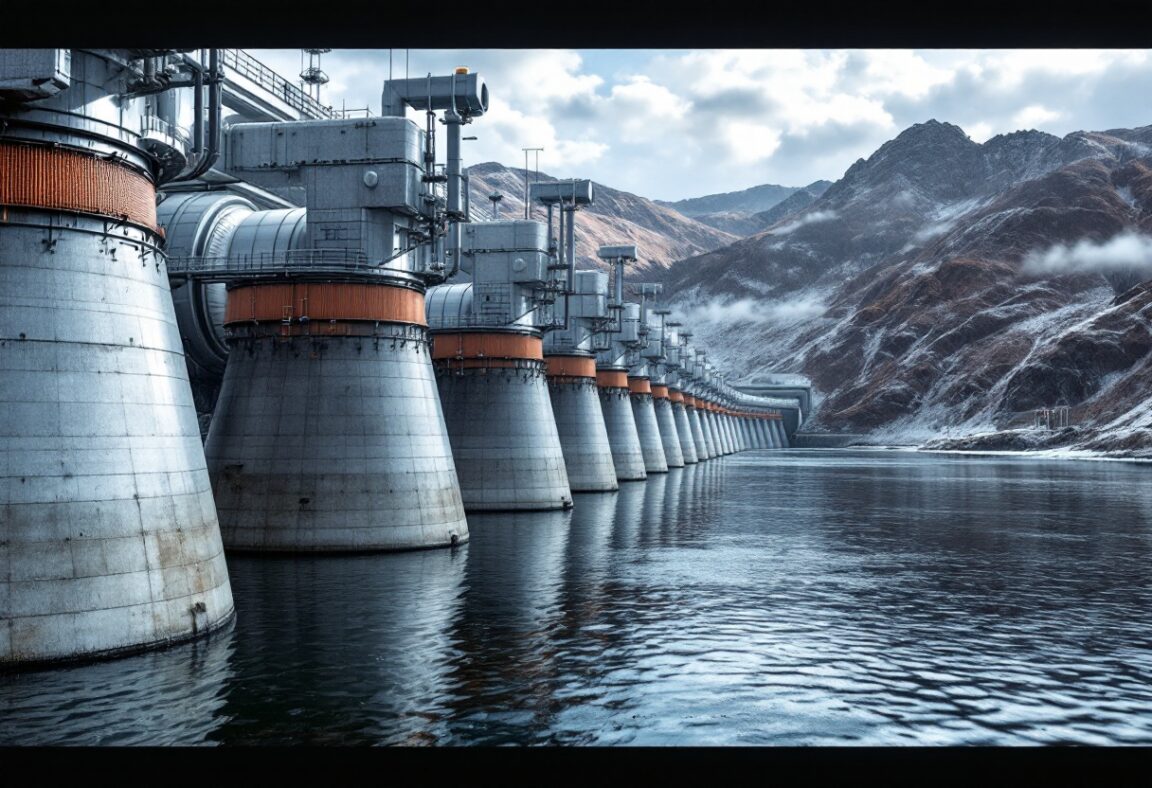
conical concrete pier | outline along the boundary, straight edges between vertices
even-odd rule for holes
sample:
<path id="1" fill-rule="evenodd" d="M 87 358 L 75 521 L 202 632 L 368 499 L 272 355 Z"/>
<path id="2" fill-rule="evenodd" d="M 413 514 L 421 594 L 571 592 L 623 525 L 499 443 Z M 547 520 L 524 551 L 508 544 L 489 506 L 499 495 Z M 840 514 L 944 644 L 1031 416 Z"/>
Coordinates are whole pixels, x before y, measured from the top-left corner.
<path id="1" fill-rule="evenodd" d="M 650 379 L 645 377 L 628 377 L 631 405 L 647 473 L 668 473 L 668 467 L 655 410 Z"/>
<path id="2" fill-rule="evenodd" d="M 563 509 L 573 505 L 563 451 L 551 403 L 540 334 L 533 329 L 479 330 L 467 331 L 435 331 L 433 354 L 438 385 L 465 508 L 470 511 Z"/>
<path id="3" fill-rule="evenodd" d="M 685 404 L 685 396 L 681 390 L 669 387 L 669 395 L 676 427 L 676 431 L 685 465 L 695 465 L 699 460 L 696 451 L 696 445 L 688 415 L 688 410 Z"/>
<path id="4" fill-rule="evenodd" d="M 710 450 L 702 427 L 701 412 L 697 407 L 697 399 L 692 395 L 684 394 L 687 417 L 690 427 L 698 461 L 702 462 L 714 457 Z"/>
<path id="5" fill-rule="evenodd" d="M 226 322 L 233 334 L 228 364 L 206 445 L 225 543 L 229 549 L 280 552 L 401 550 L 454 544 L 468 539 L 468 528 L 429 353 L 422 282 L 399 274 L 384 283 L 266 283 L 233 287 L 228 294 Z M 308 318 L 283 324 L 285 305 L 296 315 Z"/>
<path id="6" fill-rule="evenodd" d="M 626 370 L 610 370 L 597 371 L 597 384 L 607 432 L 611 446 L 616 475 L 620 481 L 646 480 L 647 474 L 643 453 L 630 400 Z"/>
<path id="7" fill-rule="evenodd" d="M 591 355 L 578 356 L 546 355 L 548 388 L 569 482 L 572 492 L 611 492 L 619 489 L 612 453 L 596 382 L 595 360 Z"/>
<path id="8" fill-rule="evenodd" d="M 685 463 L 677 429 L 673 405 L 667 385 L 652 384 L 653 403 L 667 466 L 671 468 L 683 467 Z"/>

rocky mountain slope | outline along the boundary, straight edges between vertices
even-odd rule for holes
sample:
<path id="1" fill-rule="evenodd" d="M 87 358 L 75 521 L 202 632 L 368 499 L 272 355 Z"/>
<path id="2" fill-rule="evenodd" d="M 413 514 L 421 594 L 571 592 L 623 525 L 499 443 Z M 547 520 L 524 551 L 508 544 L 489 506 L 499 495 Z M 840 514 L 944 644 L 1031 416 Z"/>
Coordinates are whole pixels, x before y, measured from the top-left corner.
<path id="1" fill-rule="evenodd" d="M 806 208 L 826 192 L 833 183 L 823 180 L 819 180 L 798 190 L 781 202 L 767 210 L 756 213 L 751 216 L 750 221 L 758 226 L 756 232 L 762 231 L 782 220 Z"/>
<path id="2" fill-rule="evenodd" d="M 721 231 L 687 217 L 672 209 L 642 197 L 594 182 L 594 203 L 577 212 L 576 230 L 577 268 L 590 268 L 602 265 L 595 253 L 601 244 L 636 244 L 641 259 L 637 266 L 639 270 L 667 267 L 673 261 L 725 246 L 737 240 L 738 236 Z M 490 195 L 496 193 L 504 195 L 497 207 L 501 218 L 523 218 L 524 171 L 489 162 L 467 168 L 472 216 L 476 219 L 491 219 Z M 538 204 L 533 207 L 533 218 L 543 221 L 547 215 L 544 207 Z M 540 172 L 539 181 L 554 181 L 558 179 Z M 536 180 L 537 174 L 530 171 L 529 180 Z"/>
<path id="3" fill-rule="evenodd" d="M 767 210 L 785 199 L 798 190 L 797 188 L 771 184 L 765 184 L 743 190 L 674 201 L 657 201 L 685 215 L 694 217 L 706 214 L 728 212 L 752 213 Z"/>
<path id="4" fill-rule="evenodd" d="M 752 235 L 767 228 L 778 218 L 793 212 L 811 203 L 832 184 L 821 180 L 800 188 L 767 184 L 740 191 L 706 196 L 671 202 L 656 201 L 705 224 L 730 233 L 742 236 Z"/>
<path id="5" fill-rule="evenodd" d="M 823 431 L 868 432 L 876 442 L 916 442 L 951 436 L 965 446 L 998 445 L 1034 422 L 1036 409 L 1068 406 L 1071 428 L 1028 440 L 1054 445 L 1152 455 L 1152 400 L 1148 399 L 1152 357 L 1152 225 L 1152 128 L 1073 133 L 1061 138 L 1035 131 L 1015 132 L 977 144 L 952 124 L 931 121 L 911 127 L 851 168 L 819 198 L 760 233 L 719 250 L 681 261 L 661 274 L 680 312 L 696 323 L 698 341 L 708 344 L 725 365 L 748 373 L 766 368 L 808 375 L 820 401 L 810 426 Z"/>

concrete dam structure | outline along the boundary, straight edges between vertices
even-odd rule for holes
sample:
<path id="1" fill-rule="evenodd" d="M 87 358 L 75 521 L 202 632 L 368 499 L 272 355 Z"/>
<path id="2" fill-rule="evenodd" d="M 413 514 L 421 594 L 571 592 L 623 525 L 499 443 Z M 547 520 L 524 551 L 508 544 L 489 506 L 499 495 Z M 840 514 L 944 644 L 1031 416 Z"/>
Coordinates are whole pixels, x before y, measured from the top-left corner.
<path id="1" fill-rule="evenodd" d="M 659 288 L 623 278 L 642 250 L 626 244 L 599 248 L 612 273 L 574 268 L 578 211 L 594 201 L 590 180 L 531 184 L 531 202 L 547 208 L 547 220 L 476 220 L 469 209 L 460 153 L 461 130 L 489 108 L 485 81 L 461 68 L 446 76 L 384 81 L 380 115 L 341 117 L 286 90 L 272 91 L 225 68 L 252 59 L 236 50 L 0 50 L 0 210 L 0 411 L 0 549 L 10 572 L 0 579 L 0 669 L 116 655 L 195 638 L 226 625 L 235 614 L 224 551 L 287 554 L 391 551 L 459 546 L 482 535 L 470 531 L 466 511 L 564 510 L 577 492 L 618 493 L 623 482 L 674 483 L 672 471 L 740 450 L 787 446 L 781 417 L 797 400 L 738 391 L 658 304 Z"/>

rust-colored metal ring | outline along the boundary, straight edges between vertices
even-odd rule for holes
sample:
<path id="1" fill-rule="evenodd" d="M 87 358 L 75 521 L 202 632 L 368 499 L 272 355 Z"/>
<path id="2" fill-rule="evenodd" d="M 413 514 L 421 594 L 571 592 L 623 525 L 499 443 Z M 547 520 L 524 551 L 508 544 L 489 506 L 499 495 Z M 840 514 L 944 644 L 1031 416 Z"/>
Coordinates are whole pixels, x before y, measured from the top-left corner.
<path id="1" fill-rule="evenodd" d="M 670 399 L 669 390 L 667 386 L 658 384 L 651 384 L 651 390 L 652 394 L 655 399 Z"/>
<path id="2" fill-rule="evenodd" d="M 618 388 L 627 389 L 629 385 L 626 371 L 612 370 L 598 370 L 596 374 L 597 384 L 598 388 Z"/>
<path id="3" fill-rule="evenodd" d="M 542 337 L 522 334 L 485 332 L 451 332 L 433 334 L 432 360 L 484 360 L 486 366 L 497 366 L 491 361 L 498 359 L 543 361 Z"/>
<path id="4" fill-rule="evenodd" d="M 312 326 L 321 321 L 331 324 L 352 321 L 394 322 L 425 326 L 424 294 L 416 290 L 381 284 L 359 283 L 267 283 L 233 287 L 228 292 L 224 324 L 263 322 L 274 322 L 286 325 L 298 324 L 305 317 Z"/>
<path id="5" fill-rule="evenodd" d="M 595 359 L 590 357 L 568 356 L 549 356 L 545 359 L 547 367 L 546 375 L 551 378 L 585 378 L 596 379 Z"/>
<path id="6" fill-rule="evenodd" d="M 44 146 L 7 140 L 0 142 L 0 205 L 70 211 L 122 220 L 162 234 L 157 222 L 155 186 L 151 179 L 136 169 L 119 161 L 64 148 Z"/>
<path id="7" fill-rule="evenodd" d="M 628 378 L 628 387 L 631 393 L 636 395 L 643 394 L 652 394 L 652 389 L 649 378 Z"/>

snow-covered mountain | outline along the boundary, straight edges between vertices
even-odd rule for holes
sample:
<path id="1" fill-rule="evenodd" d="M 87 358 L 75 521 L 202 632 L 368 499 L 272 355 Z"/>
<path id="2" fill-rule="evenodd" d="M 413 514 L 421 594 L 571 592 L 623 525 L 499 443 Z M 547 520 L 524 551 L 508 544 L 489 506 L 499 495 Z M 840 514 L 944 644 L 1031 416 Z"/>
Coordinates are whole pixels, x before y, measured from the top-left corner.
<path id="1" fill-rule="evenodd" d="M 1043 437 L 1045 444 L 1152 454 L 1152 406 L 1148 399 L 1152 362 L 1152 282 L 1152 243 L 1152 128 L 1073 133 L 1061 138 L 1035 131 L 1016 132 L 976 144 L 954 125 L 930 121 L 910 128 L 852 167 L 817 199 L 752 237 L 678 263 L 661 273 L 680 313 L 696 323 L 698 341 L 709 345 L 724 365 L 750 373 L 766 368 L 808 375 L 816 387 L 819 404 L 810 427 L 831 431 L 869 432 L 876 441 L 920 442 L 941 436 L 999 432 L 974 444 L 1003 444 L 1006 429 L 1032 424 L 1038 408 L 1068 406 L 1072 428 Z"/>

